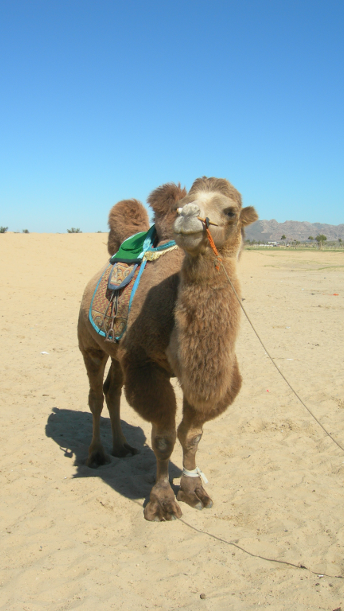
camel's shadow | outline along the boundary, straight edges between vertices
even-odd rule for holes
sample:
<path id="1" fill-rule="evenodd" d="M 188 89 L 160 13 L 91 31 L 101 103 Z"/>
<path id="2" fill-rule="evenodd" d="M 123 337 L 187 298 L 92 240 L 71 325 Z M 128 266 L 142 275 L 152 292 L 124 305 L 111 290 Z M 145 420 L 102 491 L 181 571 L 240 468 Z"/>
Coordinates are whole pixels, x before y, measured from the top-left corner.
<path id="1" fill-rule="evenodd" d="M 54 408 L 48 419 L 46 427 L 46 435 L 54 440 L 63 452 L 65 457 L 70 460 L 74 458 L 74 465 L 76 469 L 75 478 L 86 477 L 96 477 L 100 478 L 120 494 L 130 499 L 141 499 L 149 496 L 150 491 L 155 482 L 156 464 L 154 452 L 146 443 L 146 438 L 142 429 L 137 426 L 132 426 L 121 420 L 122 429 L 128 443 L 140 451 L 137 455 L 124 458 L 118 458 L 111 456 L 111 463 L 105 465 L 96 469 L 89 468 L 86 464 L 88 453 L 88 447 L 90 443 L 92 434 L 92 417 L 90 413 Z M 106 452 L 110 454 L 112 445 L 110 418 L 101 418 L 101 437 Z M 181 477 L 181 470 L 171 461 L 170 466 L 170 479 Z"/>

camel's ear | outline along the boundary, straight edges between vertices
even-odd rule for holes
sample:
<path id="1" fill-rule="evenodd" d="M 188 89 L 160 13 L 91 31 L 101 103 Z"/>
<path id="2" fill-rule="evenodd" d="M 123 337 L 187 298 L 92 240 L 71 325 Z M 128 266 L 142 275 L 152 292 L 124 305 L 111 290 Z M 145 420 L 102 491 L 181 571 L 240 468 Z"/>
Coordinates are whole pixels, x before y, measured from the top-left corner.
<path id="1" fill-rule="evenodd" d="M 243 226 L 246 226 L 251 224 L 258 220 L 258 215 L 254 207 L 250 206 L 242 209 L 240 215 L 240 220 Z"/>

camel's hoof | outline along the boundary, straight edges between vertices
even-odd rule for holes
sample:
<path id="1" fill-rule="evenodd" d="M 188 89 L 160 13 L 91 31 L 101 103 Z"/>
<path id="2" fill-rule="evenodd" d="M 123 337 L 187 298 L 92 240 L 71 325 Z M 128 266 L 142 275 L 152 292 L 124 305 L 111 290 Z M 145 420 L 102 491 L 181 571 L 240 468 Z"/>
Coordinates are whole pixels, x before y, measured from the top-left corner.
<path id="1" fill-rule="evenodd" d="M 131 456 L 135 455 L 139 453 L 139 450 L 131 446 L 127 443 L 125 443 L 119 447 L 115 448 L 113 448 L 112 455 L 113 456 L 120 458 L 126 457 L 127 456 Z"/>
<path id="2" fill-rule="evenodd" d="M 180 485 L 180 489 L 177 495 L 177 500 L 184 502 L 188 504 L 192 507 L 201 510 L 204 508 L 210 508 L 213 506 L 213 502 L 203 487 L 201 482 L 201 478 L 193 478 L 185 476 L 182 476 Z"/>
<path id="3" fill-rule="evenodd" d="M 92 452 L 91 452 L 86 462 L 87 466 L 91 468 L 97 468 L 100 466 L 107 464 L 111 462 L 111 458 L 102 450 L 96 450 Z"/>
<path id="4" fill-rule="evenodd" d="M 149 521 L 171 521 L 181 517 L 182 516 L 182 512 L 178 504 L 175 499 L 173 491 L 169 484 L 156 484 L 153 488 L 150 495 L 150 500 L 146 507 L 145 506 L 144 515 L 145 519 Z"/>

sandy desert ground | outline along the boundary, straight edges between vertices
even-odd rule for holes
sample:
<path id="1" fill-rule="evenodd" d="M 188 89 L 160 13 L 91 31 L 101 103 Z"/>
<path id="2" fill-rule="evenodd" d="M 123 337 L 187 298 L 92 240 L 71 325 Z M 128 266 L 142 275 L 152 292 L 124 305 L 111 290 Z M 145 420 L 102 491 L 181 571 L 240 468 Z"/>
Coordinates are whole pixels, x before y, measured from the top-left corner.
<path id="1" fill-rule="evenodd" d="M 152 524 L 143 519 L 143 505 L 154 480 L 155 460 L 149 444 L 150 429 L 123 400 L 122 416 L 128 441 L 141 449 L 139 455 L 124 459 L 112 458 L 112 463 L 95 471 L 84 465 L 91 436 L 91 418 L 87 404 L 88 384 L 75 333 L 80 299 L 87 280 L 107 261 L 106 234 L 6 234 L 0 235 L 1 265 L 1 503 L 0 609 L 5 611 L 62 611 L 66 610 L 137 611 L 148 609 L 210 611 L 267 609 L 300 611 L 344 609 L 344 566 L 343 489 L 344 452 L 331 441 L 283 382 L 243 317 L 237 351 L 244 382 L 240 396 L 224 415 L 206 425 L 197 461 L 209 479 L 207 489 L 215 501 L 212 509 L 200 512 L 182 504 L 183 520 Z M 344 309 L 344 253 L 281 251 L 245 251 L 239 264 L 245 306 L 275 362 L 320 421 L 344 445 L 343 313 Z M 172 458 L 171 476 L 177 486 L 181 471 L 181 449 L 177 442 Z M 108 413 L 104 410 L 102 432 L 106 447 L 111 446 Z"/>

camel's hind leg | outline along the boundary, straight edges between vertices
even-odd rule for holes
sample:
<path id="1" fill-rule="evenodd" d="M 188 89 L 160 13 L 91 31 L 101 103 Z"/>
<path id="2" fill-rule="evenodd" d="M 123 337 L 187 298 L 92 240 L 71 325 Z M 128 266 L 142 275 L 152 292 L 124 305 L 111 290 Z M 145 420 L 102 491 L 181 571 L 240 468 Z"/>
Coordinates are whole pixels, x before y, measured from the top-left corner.
<path id="1" fill-rule="evenodd" d="M 152 422 L 152 446 L 156 457 L 157 465 L 156 483 L 150 492 L 150 499 L 144 511 L 144 517 L 150 521 L 157 521 L 172 520 L 182 516 L 181 511 L 169 482 L 169 460 L 173 450 L 176 438 L 175 422 L 176 404 L 175 394 L 167 373 L 161 368 L 155 364 L 142 358 L 136 361 L 127 359 L 125 363 L 126 396 L 131 406 L 145 419 Z"/>
<path id="2" fill-rule="evenodd" d="M 183 468 L 189 471 L 194 471 L 196 468 L 196 455 L 199 443 L 202 436 L 203 425 L 206 420 L 202 413 L 194 410 L 184 397 L 183 406 L 183 418 L 178 428 L 178 437 L 183 449 Z M 177 496 L 178 500 L 188 503 L 189 505 L 198 509 L 208 508 L 212 507 L 213 503 L 211 499 L 203 487 L 201 477 L 199 476 L 189 476 L 183 474 L 180 483 L 180 489 Z"/>
<path id="3" fill-rule="evenodd" d="M 83 352 L 83 356 L 89 380 L 90 389 L 89 392 L 89 406 L 93 416 L 93 432 L 91 444 L 89 448 L 89 456 L 87 462 L 88 467 L 97 467 L 110 461 L 110 459 L 106 454 L 101 442 L 100 435 L 100 418 L 103 406 L 104 397 L 103 396 L 103 381 L 104 371 L 108 356 L 105 352 L 97 349 L 91 349 Z"/>
<path id="4" fill-rule="evenodd" d="M 103 388 L 110 416 L 113 441 L 113 446 L 112 455 L 118 457 L 123 457 L 136 454 L 139 451 L 128 444 L 122 431 L 120 419 L 120 400 L 123 383 L 123 374 L 119 362 L 113 359 L 105 382 Z"/>

